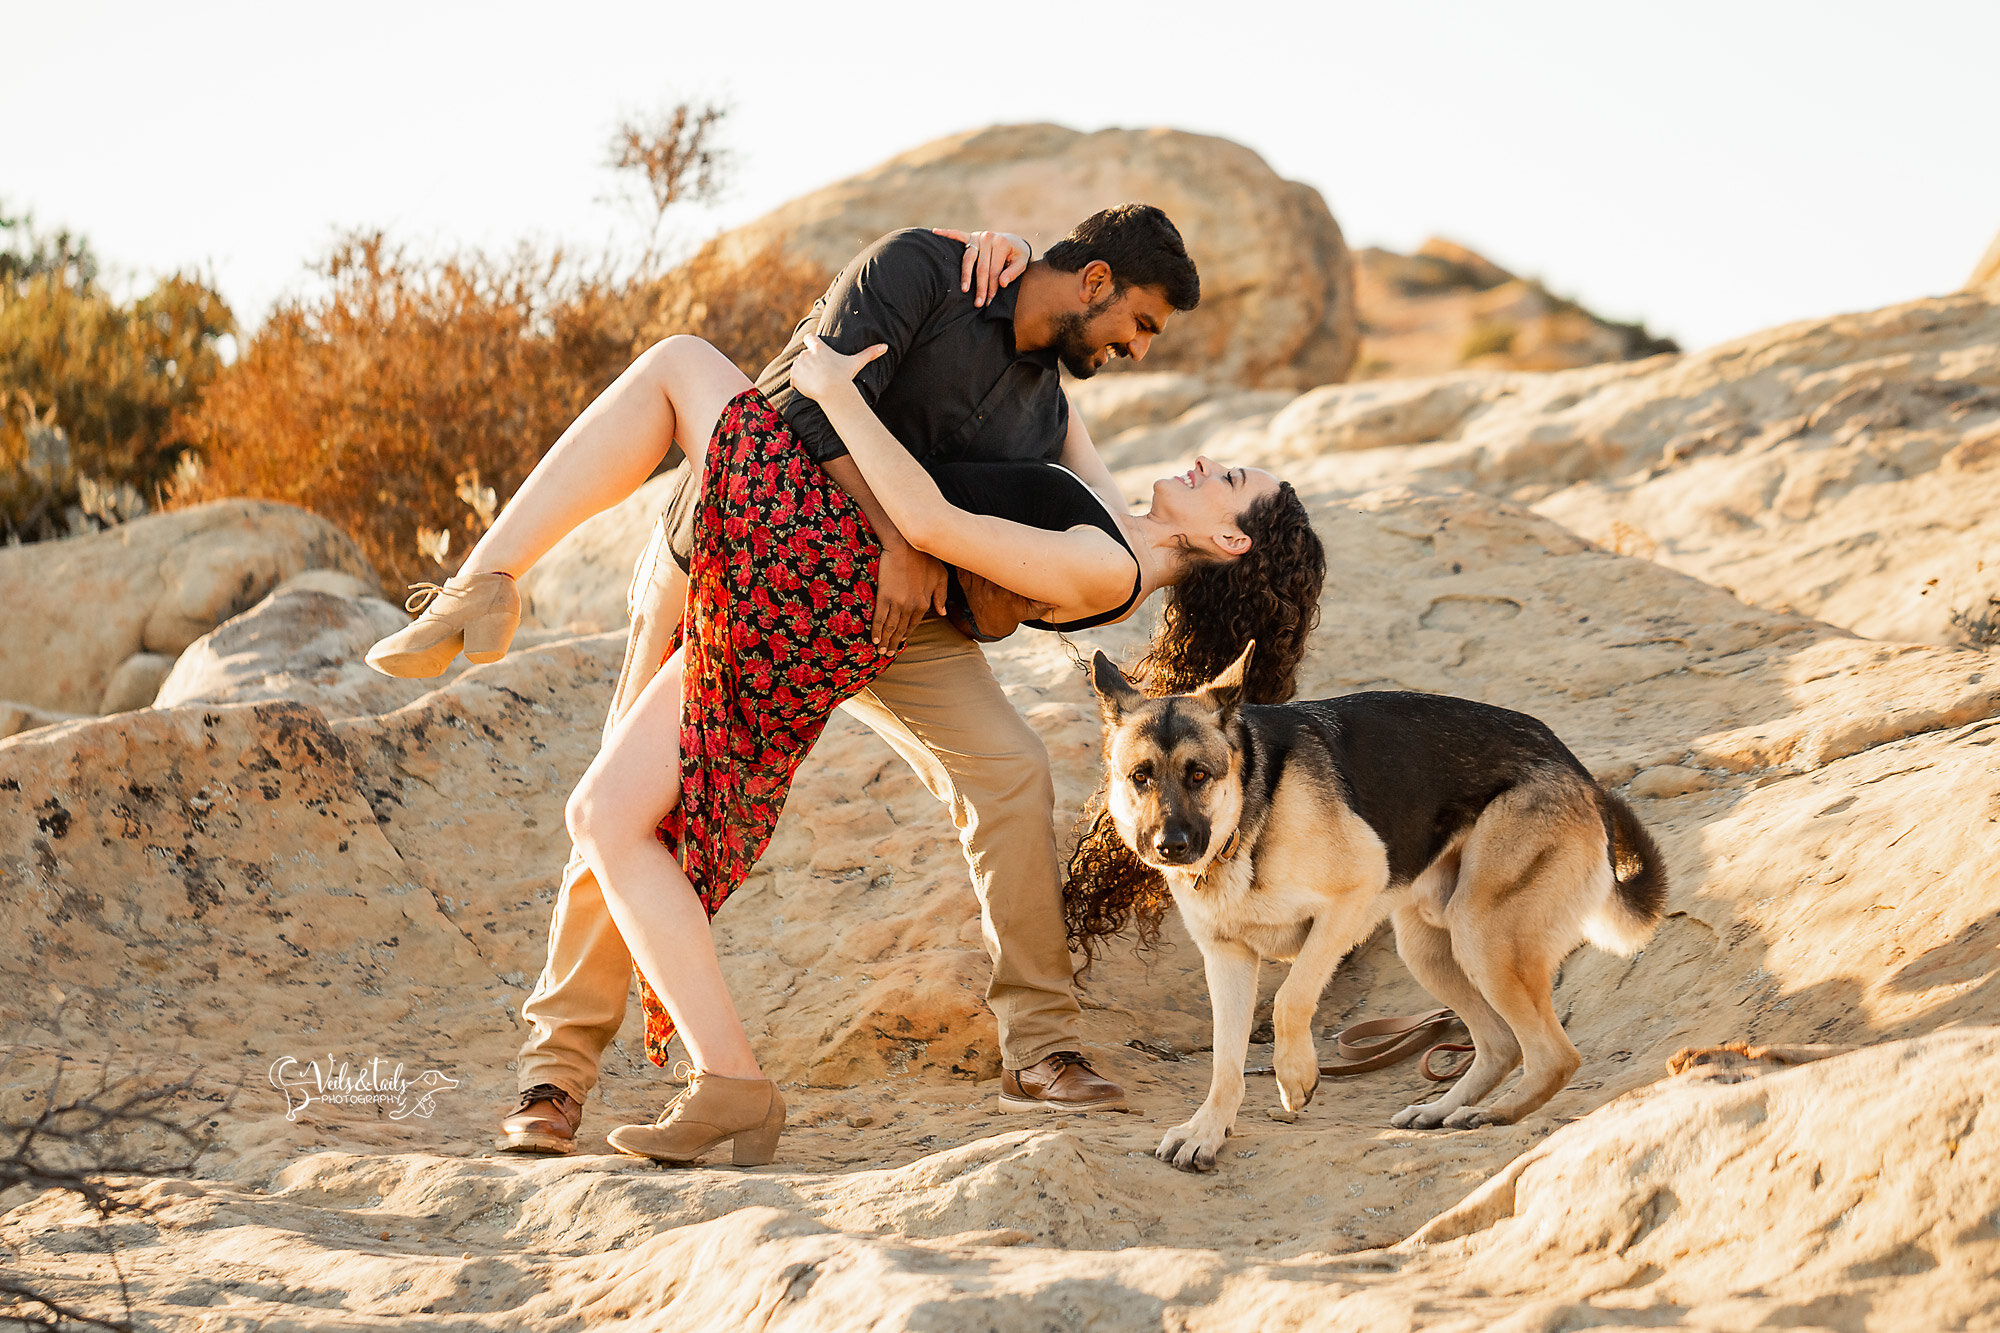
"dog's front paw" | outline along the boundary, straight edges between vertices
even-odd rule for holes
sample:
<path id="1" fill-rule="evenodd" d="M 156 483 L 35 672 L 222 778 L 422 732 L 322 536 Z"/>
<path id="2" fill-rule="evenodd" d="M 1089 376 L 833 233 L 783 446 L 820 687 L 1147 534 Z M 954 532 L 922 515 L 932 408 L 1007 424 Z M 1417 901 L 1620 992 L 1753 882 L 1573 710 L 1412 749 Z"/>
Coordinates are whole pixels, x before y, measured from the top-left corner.
<path id="1" fill-rule="evenodd" d="M 1392 1127 L 1399 1128 L 1434 1129 L 1445 1123 L 1449 1112 L 1437 1109 L 1437 1103 L 1422 1103 L 1409 1106 L 1394 1115 L 1391 1120 Z"/>
<path id="2" fill-rule="evenodd" d="M 1214 1172 L 1217 1168 L 1217 1155 L 1229 1131 L 1227 1126 L 1215 1126 L 1198 1115 L 1189 1121 L 1171 1129 L 1164 1135 L 1155 1155 L 1179 1169 L 1194 1172 Z"/>
<path id="3" fill-rule="evenodd" d="M 1487 1108 L 1465 1107 L 1444 1118 L 1443 1127 L 1450 1129 L 1469 1129 L 1488 1126 L 1513 1124 L 1512 1118 Z"/>
<path id="4" fill-rule="evenodd" d="M 1312 1099 L 1320 1078 L 1316 1052 L 1309 1040 L 1296 1047 L 1280 1046 L 1275 1056 L 1274 1064 L 1281 1104 L 1294 1122 Z M 1274 1113 L 1274 1118 L 1287 1119 Z"/>

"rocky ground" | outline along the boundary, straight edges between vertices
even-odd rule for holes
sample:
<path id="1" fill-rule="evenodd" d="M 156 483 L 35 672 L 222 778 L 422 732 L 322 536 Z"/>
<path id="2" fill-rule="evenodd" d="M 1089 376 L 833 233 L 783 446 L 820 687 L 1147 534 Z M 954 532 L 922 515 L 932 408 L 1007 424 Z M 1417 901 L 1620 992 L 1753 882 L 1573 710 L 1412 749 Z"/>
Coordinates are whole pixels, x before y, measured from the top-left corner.
<path id="1" fill-rule="evenodd" d="M 1562 970 L 1556 1004 L 1585 1062 L 1567 1091 L 1522 1126 L 1427 1134 L 1387 1125 L 1425 1086 L 1409 1064 L 1325 1087 L 1297 1124 L 1266 1117 L 1276 1093 L 1259 1079 L 1217 1174 L 1180 1175 L 1149 1154 L 1207 1083 L 1209 1026 L 1198 957 L 1174 929 L 1156 957 L 1114 952 L 1085 991 L 1090 1053 L 1133 1094 L 1129 1115 L 1004 1116 L 975 907 L 947 816 L 872 733 L 840 716 L 805 767 L 767 860 L 716 920 L 726 972 L 793 1116 L 777 1165 L 666 1170 L 607 1151 L 608 1127 L 655 1114 L 674 1088 L 642 1055 L 636 1005 L 609 1053 L 576 1157 L 547 1161 L 491 1153 L 565 848 L 561 802 L 591 755 L 621 650 L 616 597 L 577 569 L 615 571 L 644 531 L 647 498 L 605 517 L 544 566 L 533 628 L 506 660 L 417 686 L 372 676 L 358 654 L 399 612 L 366 594 L 334 543 L 290 564 L 262 557 L 244 608 L 210 587 L 211 628 L 172 659 L 155 706 L 98 717 L 89 692 L 26 694 L 0 750 L 0 890 L 9 927 L 0 961 L 0 1109 L 16 1125 L 113 1077 L 167 1093 L 167 1121 L 208 1137 L 178 1176 L 166 1127 L 124 1123 L 97 1138 L 123 1162 L 109 1221 L 60 1189 L 0 1194 L 5 1276 L 103 1318 L 129 1301 L 144 1328 L 563 1328 L 614 1319 L 656 1328 L 1189 1329 L 1962 1328 L 2000 1323 L 2000 1129 L 1983 1113 L 1984 1075 L 2000 1072 L 1995 844 L 2000 832 L 2000 666 L 1980 617 L 2000 587 L 1981 564 L 2000 446 L 2000 305 L 1967 294 L 1779 329 L 1697 354 L 1552 372 L 1480 371 L 1309 390 L 1236 389 L 1178 375 L 1088 386 L 1079 403 L 1133 487 L 1199 449 L 1278 467 L 1306 493 L 1332 557 L 1306 695 L 1391 687 L 1453 692 L 1543 717 L 1657 834 L 1673 878 L 1667 920 L 1634 960 L 1582 950 Z M 1024 633 L 992 650 L 1001 680 L 1050 745 L 1065 824 L 1096 782 L 1096 721 L 1082 680 L 1053 640 Z M 380 1057 L 426 1079 L 397 1118 L 378 1106 L 291 1105 L 273 1070 Z M 1322 1029 L 1426 1004 L 1381 937 L 1344 964 L 1319 1009 Z M 198 511 L 129 525 L 131 601 L 164 604 L 145 573 L 213 517 Z M 60 616 L 60 572 L 108 535 L 0 555 Z M 154 641 L 141 630 L 87 649 L 107 672 Z M 1143 625 L 1083 637 L 1129 660 Z"/>

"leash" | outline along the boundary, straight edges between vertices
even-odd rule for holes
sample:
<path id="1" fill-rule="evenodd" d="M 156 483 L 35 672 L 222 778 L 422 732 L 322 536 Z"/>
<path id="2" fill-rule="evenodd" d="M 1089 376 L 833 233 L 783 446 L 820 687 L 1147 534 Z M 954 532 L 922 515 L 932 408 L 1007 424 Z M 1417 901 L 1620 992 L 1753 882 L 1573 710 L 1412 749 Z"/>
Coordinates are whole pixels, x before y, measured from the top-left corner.
<path id="1" fill-rule="evenodd" d="M 1353 1024 L 1337 1033 L 1334 1039 L 1340 1062 L 1319 1065 L 1321 1075 L 1344 1076 L 1369 1072 L 1402 1061 L 1426 1046 L 1418 1069 L 1428 1081 L 1443 1082 L 1454 1080 L 1464 1071 L 1459 1067 L 1440 1074 L 1431 1067 L 1432 1057 L 1441 1052 L 1473 1052 L 1472 1044 L 1438 1042 L 1433 1040 L 1459 1019 L 1451 1009 L 1441 1008 L 1421 1014 L 1375 1019 Z M 1245 1075 L 1270 1075 L 1276 1072 L 1270 1065 L 1245 1068 Z"/>

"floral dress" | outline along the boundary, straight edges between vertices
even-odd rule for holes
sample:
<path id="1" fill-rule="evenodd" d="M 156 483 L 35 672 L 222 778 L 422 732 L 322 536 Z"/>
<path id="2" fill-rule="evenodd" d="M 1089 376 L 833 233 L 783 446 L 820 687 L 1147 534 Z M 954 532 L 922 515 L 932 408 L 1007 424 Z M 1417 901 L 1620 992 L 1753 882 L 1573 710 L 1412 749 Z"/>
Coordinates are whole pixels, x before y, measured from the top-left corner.
<path id="1" fill-rule="evenodd" d="M 690 561 L 687 610 L 667 655 L 685 643 L 679 804 L 658 824 L 658 837 L 678 859 L 711 917 L 747 876 L 769 842 L 797 768 L 838 704 L 865 688 L 895 657 L 870 641 L 881 546 L 861 509 L 805 452 L 779 414 L 754 386 L 728 402 L 709 445 Z M 664 1067 L 675 1028 L 654 991 L 639 973 L 648 1059 Z"/>

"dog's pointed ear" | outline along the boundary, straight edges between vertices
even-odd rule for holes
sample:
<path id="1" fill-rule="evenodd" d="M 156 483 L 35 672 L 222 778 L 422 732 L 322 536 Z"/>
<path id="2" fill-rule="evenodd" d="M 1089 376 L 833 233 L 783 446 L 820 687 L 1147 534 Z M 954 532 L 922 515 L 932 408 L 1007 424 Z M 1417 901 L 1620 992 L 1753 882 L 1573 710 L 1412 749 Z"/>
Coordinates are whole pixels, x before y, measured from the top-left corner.
<path id="1" fill-rule="evenodd" d="M 1103 651 L 1099 650 L 1094 653 L 1092 678 L 1101 711 L 1106 721 L 1115 721 L 1125 710 L 1143 700 L 1145 696 L 1131 685 Z"/>
<path id="2" fill-rule="evenodd" d="M 1231 719 L 1241 702 L 1248 666 L 1256 646 L 1254 640 L 1248 643 L 1238 658 L 1198 692 L 1198 696 L 1207 699 L 1216 706 L 1224 723 Z"/>

